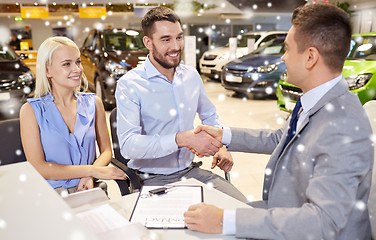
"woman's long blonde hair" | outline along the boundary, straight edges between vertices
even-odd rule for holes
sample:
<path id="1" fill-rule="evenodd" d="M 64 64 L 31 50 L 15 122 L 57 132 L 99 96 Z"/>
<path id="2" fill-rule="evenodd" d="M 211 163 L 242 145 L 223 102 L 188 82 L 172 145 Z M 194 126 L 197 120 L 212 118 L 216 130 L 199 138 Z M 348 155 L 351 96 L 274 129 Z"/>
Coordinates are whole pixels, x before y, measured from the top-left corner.
<path id="1" fill-rule="evenodd" d="M 50 93 L 52 89 L 51 83 L 46 74 L 46 68 L 51 65 L 51 59 L 53 54 L 55 50 L 61 46 L 68 46 L 77 49 L 78 53 L 80 51 L 78 47 L 70 38 L 57 36 L 55 37 L 51 37 L 47 39 L 40 45 L 37 56 L 36 71 L 36 85 L 34 95 L 35 98 L 42 97 Z M 82 73 L 82 77 L 80 81 L 80 86 L 76 87 L 74 90 L 75 93 L 80 93 L 81 88 L 86 91 L 88 87 L 88 82 L 86 77 L 84 73 Z"/>

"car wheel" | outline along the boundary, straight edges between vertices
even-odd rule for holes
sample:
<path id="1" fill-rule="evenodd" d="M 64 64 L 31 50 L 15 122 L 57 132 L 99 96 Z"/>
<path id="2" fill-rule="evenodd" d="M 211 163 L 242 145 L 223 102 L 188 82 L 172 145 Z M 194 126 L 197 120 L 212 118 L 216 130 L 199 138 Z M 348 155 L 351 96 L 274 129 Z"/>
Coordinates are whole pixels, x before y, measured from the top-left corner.
<path id="1" fill-rule="evenodd" d="M 107 102 L 104 98 L 104 96 L 100 81 L 98 75 L 95 79 L 95 92 L 97 96 L 101 99 L 104 106 L 105 110 L 107 110 L 111 109 L 111 105 L 107 103 Z"/>

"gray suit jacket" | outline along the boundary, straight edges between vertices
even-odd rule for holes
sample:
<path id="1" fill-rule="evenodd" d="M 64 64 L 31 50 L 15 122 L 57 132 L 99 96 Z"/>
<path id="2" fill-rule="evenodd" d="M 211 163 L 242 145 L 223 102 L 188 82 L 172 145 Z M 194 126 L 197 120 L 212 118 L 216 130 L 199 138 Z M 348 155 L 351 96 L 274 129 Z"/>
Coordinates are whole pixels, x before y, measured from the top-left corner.
<path id="1" fill-rule="evenodd" d="M 303 240 L 307 239 L 318 240 L 322 239 L 359 240 L 371 239 L 368 211 L 366 205 L 369 194 L 374 154 L 371 138 L 372 131 L 369 121 L 357 96 L 348 91 L 348 85 L 343 78 L 339 83 L 332 88 L 312 109 L 295 136 L 283 150 L 289 122 L 280 130 L 253 130 L 232 128 L 232 139 L 228 149 L 232 151 L 253 152 L 267 154 L 272 154 L 265 171 L 263 199 L 267 202 L 268 209 L 236 209 L 236 236 L 245 238 Z"/>

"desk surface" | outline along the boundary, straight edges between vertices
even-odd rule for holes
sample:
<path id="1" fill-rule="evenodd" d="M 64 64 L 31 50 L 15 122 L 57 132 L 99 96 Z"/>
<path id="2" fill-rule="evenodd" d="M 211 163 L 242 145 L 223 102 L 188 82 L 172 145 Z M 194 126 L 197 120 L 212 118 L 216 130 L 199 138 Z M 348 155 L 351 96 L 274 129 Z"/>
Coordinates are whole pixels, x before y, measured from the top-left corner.
<path id="1" fill-rule="evenodd" d="M 93 240 L 98 239 L 85 225 L 81 220 L 76 217 L 75 213 L 59 195 L 54 191 L 40 174 L 27 162 L 23 162 L 4 166 L 0 166 L 0 239 L 36 239 L 40 240 L 49 239 L 59 240 L 76 239 L 82 240 L 87 239 Z M 208 188 L 205 184 L 194 179 L 187 179 L 189 180 L 174 183 L 180 185 L 199 185 L 203 186 L 205 203 L 212 204 L 225 209 L 248 208 L 251 207 L 217 190 Z M 182 240 L 209 239 L 213 240 L 222 239 L 235 239 L 235 236 L 229 236 L 209 234 L 205 234 L 184 229 L 154 230 L 149 230 L 149 239 L 168 240 Z M 129 219 L 138 196 L 138 192 L 113 200 L 109 200 L 109 204 L 127 219 Z"/>
<path id="2" fill-rule="evenodd" d="M 235 199 L 215 189 L 209 188 L 203 183 L 195 179 L 188 179 L 185 181 L 181 181 L 173 184 L 182 185 L 199 185 L 203 186 L 204 192 L 204 202 L 208 204 L 212 204 L 221 208 L 227 209 L 246 208 L 250 208 L 250 206 Z M 149 230 L 152 235 L 156 234 L 159 238 L 152 237 L 152 239 L 164 239 L 168 240 L 177 239 L 182 240 L 209 239 L 213 240 L 222 239 L 238 239 L 233 236 L 225 236 L 221 234 L 207 234 L 191 231 L 187 229 L 179 229 L 159 230 L 153 229 Z M 110 200 L 110 205 L 113 207 L 126 218 L 129 219 L 138 196 L 138 193 L 134 193 L 123 197 L 118 199 Z"/>
<path id="3" fill-rule="evenodd" d="M 56 240 L 81 239 L 97 239 L 97 237 L 79 220 L 71 209 L 58 194 L 54 191 L 40 174 L 27 162 L 0 166 L 0 239 L 29 239 L 48 240 L 52 239 Z"/>

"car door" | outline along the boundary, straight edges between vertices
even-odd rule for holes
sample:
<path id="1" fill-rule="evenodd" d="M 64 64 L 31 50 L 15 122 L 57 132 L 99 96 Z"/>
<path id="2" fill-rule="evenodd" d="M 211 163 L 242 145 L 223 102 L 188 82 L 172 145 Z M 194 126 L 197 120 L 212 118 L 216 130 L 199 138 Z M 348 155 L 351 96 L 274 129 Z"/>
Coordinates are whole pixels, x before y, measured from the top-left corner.
<path id="1" fill-rule="evenodd" d="M 98 39 L 98 35 L 96 31 L 94 30 L 95 31 L 91 31 L 85 40 L 83 46 L 81 50 L 81 60 L 84 71 L 85 74 L 88 80 L 90 90 L 95 90 L 94 79 L 95 75 L 97 71 L 95 56 L 95 52 L 96 46 Z"/>

